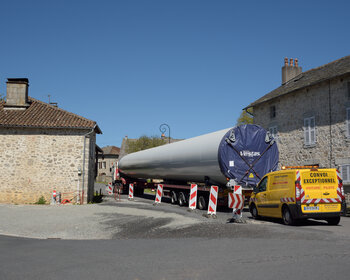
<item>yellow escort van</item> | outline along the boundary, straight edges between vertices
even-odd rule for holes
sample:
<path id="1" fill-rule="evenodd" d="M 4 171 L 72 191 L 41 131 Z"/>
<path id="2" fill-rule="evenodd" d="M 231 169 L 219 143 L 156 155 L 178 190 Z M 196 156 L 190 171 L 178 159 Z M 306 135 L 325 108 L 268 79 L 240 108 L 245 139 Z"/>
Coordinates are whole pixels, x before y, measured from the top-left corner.
<path id="1" fill-rule="evenodd" d="M 335 169 L 324 169 L 312 167 L 299 167 L 294 167 L 282 168 L 282 170 L 269 173 L 265 175 L 254 189 L 249 203 L 249 207 L 252 217 L 256 219 L 262 216 L 267 217 L 282 218 L 285 225 L 293 225 L 297 220 L 310 218 L 326 220 L 330 225 L 337 225 L 340 220 L 341 211 L 345 206 L 344 192 L 341 178 L 339 172 Z"/>

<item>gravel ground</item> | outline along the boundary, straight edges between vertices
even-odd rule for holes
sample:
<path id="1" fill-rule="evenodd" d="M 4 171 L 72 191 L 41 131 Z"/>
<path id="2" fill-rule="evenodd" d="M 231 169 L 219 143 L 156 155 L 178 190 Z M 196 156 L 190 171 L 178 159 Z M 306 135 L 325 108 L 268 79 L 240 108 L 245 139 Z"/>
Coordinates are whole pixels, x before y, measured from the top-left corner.
<path id="1" fill-rule="evenodd" d="M 149 228 L 172 229 L 181 228 L 200 223 L 198 219 L 181 215 L 177 213 L 165 212 L 149 203 L 144 203 L 137 198 L 133 201 L 129 201 L 124 197 L 121 201 L 116 203 L 112 198 L 106 197 L 103 203 L 98 204 L 78 205 L 62 205 L 58 206 L 46 205 L 0 205 L 0 234 L 14 236 L 45 239 L 48 238 L 73 239 L 109 239 L 117 237 L 119 232 L 123 231 L 125 225 L 137 221 L 147 224 L 149 223 Z"/>
<path id="2" fill-rule="evenodd" d="M 310 221 L 299 227 L 289 227 L 282 225 L 280 220 L 252 220 L 248 212 L 243 213 L 246 223 L 241 224 L 235 223 L 229 223 L 232 214 L 227 210 L 218 211 L 216 218 L 205 218 L 206 211 L 195 210 L 191 211 L 187 208 L 165 202 L 158 205 L 153 205 L 154 195 L 146 195 L 142 198 L 136 197 L 133 201 L 129 201 L 125 195 L 120 201 L 116 201 L 111 197 L 105 197 L 103 202 L 99 204 L 49 206 L 51 205 L 0 205 L 0 235 L 4 235 L 43 239 L 138 239 L 181 238 L 241 238 L 286 239 L 321 239 L 334 238 L 330 231 L 349 239 L 348 233 L 350 222 L 350 218 L 342 218 L 341 222 L 343 226 L 331 227 L 324 222 Z"/>

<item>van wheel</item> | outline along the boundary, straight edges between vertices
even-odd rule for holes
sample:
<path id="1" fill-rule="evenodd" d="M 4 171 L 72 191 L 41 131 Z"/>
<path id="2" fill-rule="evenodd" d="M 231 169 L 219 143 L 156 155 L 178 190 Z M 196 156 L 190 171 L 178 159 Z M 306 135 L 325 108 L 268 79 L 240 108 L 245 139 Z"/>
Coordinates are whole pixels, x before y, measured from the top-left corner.
<path id="1" fill-rule="evenodd" d="M 177 196 L 176 192 L 172 191 L 171 194 L 171 202 L 172 204 L 176 204 L 177 202 Z"/>
<path id="2" fill-rule="evenodd" d="M 180 206 L 184 206 L 186 204 L 186 200 L 185 196 L 183 192 L 180 192 L 179 194 L 178 201 Z"/>
<path id="3" fill-rule="evenodd" d="M 199 196 L 198 203 L 198 208 L 201 210 L 206 210 L 207 206 L 207 204 L 205 198 L 203 196 Z"/>
<path id="4" fill-rule="evenodd" d="M 283 210 L 282 214 L 283 222 L 285 225 L 294 225 L 295 223 L 295 221 L 292 216 L 288 207 L 286 206 L 284 206 L 282 212 Z"/>
<path id="5" fill-rule="evenodd" d="M 253 218 L 255 219 L 259 219 L 261 217 L 258 215 L 258 211 L 255 205 L 256 204 L 252 204 L 250 207 L 250 212 Z"/>
<path id="6" fill-rule="evenodd" d="M 338 225 L 340 221 L 340 216 L 337 217 L 329 218 L 326 219 L 326 220 L 329 225 Z"/>

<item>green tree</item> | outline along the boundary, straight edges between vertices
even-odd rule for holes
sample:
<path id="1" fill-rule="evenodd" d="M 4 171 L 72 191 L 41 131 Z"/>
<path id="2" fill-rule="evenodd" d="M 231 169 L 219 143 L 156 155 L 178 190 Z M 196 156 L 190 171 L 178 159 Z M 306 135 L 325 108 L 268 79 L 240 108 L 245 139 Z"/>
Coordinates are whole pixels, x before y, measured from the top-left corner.
<path id="1" fill-rule="evenodd" d="M 247 112 L 246 110 L 242 111 L 242 112 L 239 117 L 237 121 L 237 127 L 238 125 L 249 124 L 253 124 L 253 108 L 251 107 L 247 109 Z"/>
<path id="2" fill-rule="evenodd" d="M 5 100 L 5 98 L 0 92 L 0 102 Z"/>
<path id="3" fill-rule="evenodd" d="M 159 138 L 160 137 L 155 136 L 151 136 L 151 137 L 144 135 L 139 138 L 140 139 L 134 140 L 127 139 L 127 153 L 131 153 L 139 151 L 144 150 L 155 147 L 163 145 L 167 143 L 167 140 Z"/>

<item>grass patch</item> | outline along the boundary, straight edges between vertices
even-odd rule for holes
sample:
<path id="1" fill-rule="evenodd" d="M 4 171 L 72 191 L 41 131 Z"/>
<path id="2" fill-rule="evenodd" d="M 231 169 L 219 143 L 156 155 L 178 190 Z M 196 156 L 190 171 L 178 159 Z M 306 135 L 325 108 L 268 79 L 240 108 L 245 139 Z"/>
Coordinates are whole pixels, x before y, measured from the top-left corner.
<path id="1" fill-rule="evenodd" d="M 144 193 L 151 194 L 155 194 L 155 189 L 153 192 L 152 189 L 146 188 L 145 190 L 144 188 Z"/>

